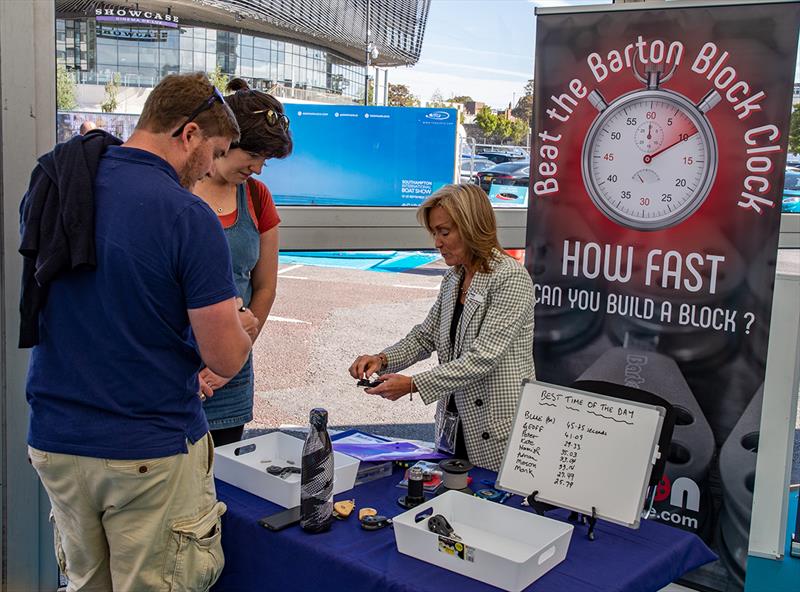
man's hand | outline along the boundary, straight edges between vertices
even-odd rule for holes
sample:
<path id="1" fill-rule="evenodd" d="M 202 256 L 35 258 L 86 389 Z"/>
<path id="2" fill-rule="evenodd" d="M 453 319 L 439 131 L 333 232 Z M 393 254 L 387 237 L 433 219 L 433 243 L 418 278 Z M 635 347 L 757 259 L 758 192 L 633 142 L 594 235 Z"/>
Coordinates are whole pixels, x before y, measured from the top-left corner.
<path id="1" fill-rule="evenodd" d="M 201 381 L 201 386 L 204 382 L 212 391 L 210 395 L 205 395 L 208 397 L 213 396 L 213 390 L 214 391 L 221 388 L 227 384 L 231 380 L 222 377 L 212 372 L 209 368 L 206 367 L 200 372 L 199 377 Z"/>

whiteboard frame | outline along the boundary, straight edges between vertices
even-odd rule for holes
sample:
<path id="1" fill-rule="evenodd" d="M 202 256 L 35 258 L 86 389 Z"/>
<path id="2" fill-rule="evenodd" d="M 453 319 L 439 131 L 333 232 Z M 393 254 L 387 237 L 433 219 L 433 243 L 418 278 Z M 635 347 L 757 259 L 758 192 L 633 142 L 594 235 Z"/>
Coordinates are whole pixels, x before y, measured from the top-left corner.
<path id="1" fill-rule="evenodd" d="M 633 529 L 638 529 L 642 518 L 642 513 L 651 474 L 656 461 L 663 452 L 659 450 L 658 443 L 666 414 L 666 409 L 662 407 L 581 390 L 535 380 L 524 379 L 520 388 L 520 397 L 514 417 L 500 468 L 495 485 L 497 489 L 513 493 L 527 498 L 532 492 L 524 492 L 503 486 L 503 476 L 507 466 L 509 471 L 513 471 L 514 460 L 509 458 L 509 453 L 512 446 L 511 436 L 514 432 L 520 417 L 525 388 L 529 384 L 587 397 L 654 411 L 658 412 L 657 428 L 650 446 L 649 460 L 640 492 L 635 522 L 630 523 L 605 515 L 600 508 L 595 508 L 597 518 Z M 592 515 L 592 505 L 585 507 L 575 507 L 564 504 L 555 499 L 537 496 L 536 500 L 545 503 L 587 515 Z"/>

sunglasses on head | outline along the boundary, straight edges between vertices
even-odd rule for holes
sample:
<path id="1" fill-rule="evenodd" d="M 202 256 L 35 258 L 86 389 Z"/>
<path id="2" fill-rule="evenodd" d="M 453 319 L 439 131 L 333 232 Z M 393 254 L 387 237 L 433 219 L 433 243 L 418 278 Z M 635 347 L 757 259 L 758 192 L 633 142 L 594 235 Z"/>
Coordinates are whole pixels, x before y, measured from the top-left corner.
<path id="1" fill-rule="evenodd" d="M 260 110 L 251 112 L 252 115 L 264 114 L 267 124 L 271 127 L 279 126 L 284 130 L 288 130 L 290 122 L 289 118 L 284 114 L 282 114 L 272 109 L 267 109 L 265 110 Z"/>
<path id="2" fill-rule="evenodd" d="M 217 102 L 224 105 L 225 101 L 220 91 L 215 87 L 213 87 L 213 91 L 211 95 L 190 114 L 188 118 L 171 136 L 175 138 L 180 136 L 183 132 L 186 126 L 193 121 L 203 112 L 209 109 Z"/>

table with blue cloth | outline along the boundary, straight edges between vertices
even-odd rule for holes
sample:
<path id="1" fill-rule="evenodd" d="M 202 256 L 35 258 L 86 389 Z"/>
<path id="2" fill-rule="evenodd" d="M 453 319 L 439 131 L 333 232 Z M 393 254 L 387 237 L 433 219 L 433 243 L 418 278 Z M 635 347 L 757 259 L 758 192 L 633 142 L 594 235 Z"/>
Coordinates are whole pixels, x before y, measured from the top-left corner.
<path id="1" fill-rule="evenodd" d="M 283 508 L 217 479 L 217 495 L 229 508 L 223 519 L 223 541 L 225 568 L 213 592 L 324 592 L 441 592 L 455 590 L 466 592 L 493 591 L 497 588 L 399 553 L 391 526 L 374 532 L 360 528 L 356 510 L 346 521 L 335 520 L 330 531 L 320 534 L 307 534 L 297 525 L 272 533 L 256 521 Z M 588 541 L 586 525 L 575 525 L 566 559 L 527 588 L 525 592 L 655 592 L 693 569 L 716 559 L 714 554 L 696 535 L 645 519 L 637 531 L 600 520 L 596 525 L 596 541 Z M 396 502 L 406 491 L 396 485 L 403 477 L 402 470 L 396 468 L 392 476 L 361 485 L 335 497 L 336 501 L 355 498 L 357 508 L 373 507 L 382 515 L 393 517 L 405 511 Z M 495 473 L 476 468 L 469 473 L 477 484 L 486 479 L 495 480 Z M 568 512 L 556 509 L 546 515 L 557 520 L 567 520 Z M 512 496 L 505 504 L 520 509 L 521 496 Z"/>

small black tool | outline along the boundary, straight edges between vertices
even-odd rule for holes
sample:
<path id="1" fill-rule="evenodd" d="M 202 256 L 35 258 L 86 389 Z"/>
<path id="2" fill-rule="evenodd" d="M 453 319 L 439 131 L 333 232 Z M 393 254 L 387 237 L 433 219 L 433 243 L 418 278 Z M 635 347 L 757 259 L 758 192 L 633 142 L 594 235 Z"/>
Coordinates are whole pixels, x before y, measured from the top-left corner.
<path id="1" fill-rule="evenodd" d="M 283 467 L 276 465 L 271 465 L 266 469 L 269 474 L 285 479 L 288 475 L 293 474 L 300 474 L 302 470 L 298 467 L 294 467 L 290 466 Z"/>
<path id="2" fill-rule="evenodd" d="M 428 529 L 433 533 L 453 539 L 460 540 L 460 537 L 455 533 L 453 528 L 444 516 L 437 514 L 430 517 L 428 521 Z"/>
<path id="3" fill-rule="evenodd" d="M 300 510 L 300 505 L 292 508 L 280 511 L 257 521 L 262 526 L 273 531 L 278 531 L 295 524 L 299 523 L 301 515 Z"/>
<path id="4" fill-rule="evenodd" d="M 363 378 L 358 380 L 357 385 L 358 387 L 373 388 L 379 386 L 383 382 L 379 380 L 371 381 L 365 378 Z"/>
<path id="5" fill-rule="evenodd" d="M 372 531 L 381 529 L 392 524 L 392 520 L 391 519 L 381 515 L 368 515 L 370 516 L 365 516 L 360 520 L 361 526 L 364 530 Z"/>

